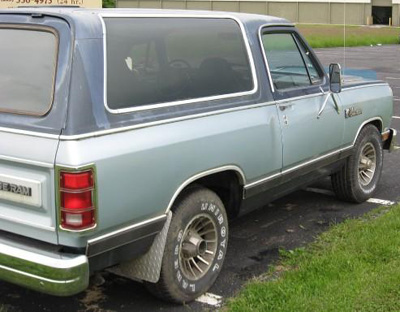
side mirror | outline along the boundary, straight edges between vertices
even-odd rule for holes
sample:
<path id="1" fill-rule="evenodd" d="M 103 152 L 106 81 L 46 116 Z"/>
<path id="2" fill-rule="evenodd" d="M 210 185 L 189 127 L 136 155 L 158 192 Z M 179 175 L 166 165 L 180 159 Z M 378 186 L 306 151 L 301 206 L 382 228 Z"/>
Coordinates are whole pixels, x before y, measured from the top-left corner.
<path id="1" fill-rule="evenodd" d="M 329 65 L 329 71 L 330 87 L 330 91 L 333 93 L 340 93 L 341 91 L 341 69 L 340 64 L 334 63 L 333 63 Z"/>

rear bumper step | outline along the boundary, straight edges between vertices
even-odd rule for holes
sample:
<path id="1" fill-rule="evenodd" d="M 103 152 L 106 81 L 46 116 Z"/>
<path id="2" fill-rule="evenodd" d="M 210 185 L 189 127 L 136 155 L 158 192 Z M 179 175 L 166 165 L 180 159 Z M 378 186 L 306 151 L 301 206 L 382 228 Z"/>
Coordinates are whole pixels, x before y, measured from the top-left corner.
<path id="1" fill-rule="evenodd" d="M 63 296 L 68 296 L 76 294 L 82 291 L 88 287 L 89 279 L 89 268 L 87 256 L 81 255 L 75 255 L 51 251 L 41 251 L 38 249 L 14 243 L 6 239 L 0 238 L 0 280 L 6 281 L 38 291 L 52 295 Z"/>

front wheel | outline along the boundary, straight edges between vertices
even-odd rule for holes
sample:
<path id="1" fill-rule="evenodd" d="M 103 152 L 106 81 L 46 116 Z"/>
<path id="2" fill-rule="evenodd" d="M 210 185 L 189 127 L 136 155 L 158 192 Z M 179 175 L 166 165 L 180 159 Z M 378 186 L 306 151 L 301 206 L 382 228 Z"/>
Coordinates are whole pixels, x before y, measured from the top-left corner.
<path id="1" fill-rule="evenodd" d="M 377 128 L 372 125 L 366 125 L 360 132 L 355 144 L 353 154 L 347 160 L 342 170 L 331 176 L 333 189 L 338 197 L 343 200 L 360 203 L 370 198 L 375 191 L 381 176 L 383 164 L 383 151 L 381 137 Z"/>
<path id="2" fill-rule="evenodd" d="M 222 202 L 218 196 L 209 189 L 197 187 L 185 191 L 172 209 L 173 215 L 168 233 L 163 259 L 160 278 L 156 284 L 147 283 L 147 288 L 156 296 L 164 300 L 180 303 L 189 302 L 206 292 L 214 283 L 222 267 L 226 252 L 228 241 L 228 227 L 226 211 Z"/>

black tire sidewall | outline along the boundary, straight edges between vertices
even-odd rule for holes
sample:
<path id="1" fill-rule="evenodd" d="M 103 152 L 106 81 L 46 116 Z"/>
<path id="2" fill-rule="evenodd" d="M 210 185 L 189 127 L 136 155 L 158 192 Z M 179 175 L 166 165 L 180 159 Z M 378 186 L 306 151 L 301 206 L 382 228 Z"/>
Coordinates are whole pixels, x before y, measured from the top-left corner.
<path id="1" fill-rule="evenodd" d="M 223 203 L 215 193 L 207 189 L 202 188 L 198 188 L 188 192 L 179 202 L 177 206 L 174 210 L 166 244 L 165 253 L 163 259 L 163 269 L 162 273 L 165 283 L 168 285 L 169 291 L 176 301 L 185 302 L 191 301 L 206 291 L 212 286 L 222 267 L 228 244 L 228 221 L 226 212 Z M 218 238 L 216 253 L 212 263 L 208 271 L 200 278 L 196 281 L 188 279 L 182 271 L 179 259 L 179 253 L 184 232 L 191 220 L 197 215 L 203 215 L 205 214 L 213 220 L 217 228 Z"/>
<path id="2" fill-rule="evenodd" d="M 355 196 L 359 202 L 364 201 L 371 197 L 376 189 L 380 179 L 383 165 L 383 153 L 382 144 L 379 132 L 376 127 L 372 126 L 366 126 L 361 132 L 356 142 L 355 148 L 355 152 L 353 158 L 351 162 L 350 172 L 351 176 L 350 178 L 352 182 Z M 374 146 L 376 154 L 376 166 L 375 170 L 374 175 L 371 181 L 368 185 L 364 186 L 359 182 L 359 176 L 358 167 L 360 156 L 364 146 L 369 143 L 370 143 Z"/>

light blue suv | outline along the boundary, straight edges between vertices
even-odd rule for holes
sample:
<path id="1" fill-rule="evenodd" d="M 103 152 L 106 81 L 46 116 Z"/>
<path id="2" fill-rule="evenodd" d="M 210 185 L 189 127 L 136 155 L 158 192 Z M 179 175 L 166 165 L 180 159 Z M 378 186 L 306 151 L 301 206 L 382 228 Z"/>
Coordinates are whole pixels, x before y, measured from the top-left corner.
<path id="1" fill-rule="evenodd" d="M 387 83 L 376 81 L 342 84 L 339 64 L 332 64 L 327 75 L 311 48 L 287 20 L 268 16 L 212 12 L 153 10 L 89 10 L 73 8 L 20 8 L 0 11 L 0 279 L 54 295 L 72 295 L 86 289 L 91 273 L 107 268 L 114 273 L 143 281 L 156 296 L 175 302 L 188 302 L 205 292 L 213 283 L 221 270 L 228 246 L 228 220 L 238 215 L 245 205 L 262 205 L 325 176 L 331 176 L 334 190 L 341 199 L 361 203 L 370 197 L 378 186 L 383 164 L 383 149 L 393 150 L 397 131 L 389 128 L 393 109 L 392 92 Z"/>

